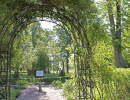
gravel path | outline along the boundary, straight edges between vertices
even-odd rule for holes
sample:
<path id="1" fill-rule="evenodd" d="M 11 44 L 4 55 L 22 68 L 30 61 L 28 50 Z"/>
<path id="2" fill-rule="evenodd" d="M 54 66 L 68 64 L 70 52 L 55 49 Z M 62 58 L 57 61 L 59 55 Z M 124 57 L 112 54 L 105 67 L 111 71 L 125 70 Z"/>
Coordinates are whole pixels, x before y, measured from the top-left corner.
<path id="1" fill-rule="evenodd" d="M 21 92 L 23 93 L 15 100 L 66 100 L 62 95 L 62 89 L 55 89 L 55 88 L 48 85 L 43 85 L 42 87 L 42 91 L 44 92 L 39 92 L 38 90 L 38 86 L 36 85 L 29 85 L 31 86 L 27 86 L 29 87 Z"/>

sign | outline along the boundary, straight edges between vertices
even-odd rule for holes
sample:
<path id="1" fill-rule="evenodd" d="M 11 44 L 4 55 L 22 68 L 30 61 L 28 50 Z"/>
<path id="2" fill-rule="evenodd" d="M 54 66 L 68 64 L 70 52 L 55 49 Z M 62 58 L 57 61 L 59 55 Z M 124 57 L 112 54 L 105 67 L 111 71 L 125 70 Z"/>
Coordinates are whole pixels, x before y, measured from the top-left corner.
<path id="1" fill-rule="evenodd" d="M 36 76 L 44 76 L 44 71 L 40 70 L 42 71 L 36 71 Z"/>

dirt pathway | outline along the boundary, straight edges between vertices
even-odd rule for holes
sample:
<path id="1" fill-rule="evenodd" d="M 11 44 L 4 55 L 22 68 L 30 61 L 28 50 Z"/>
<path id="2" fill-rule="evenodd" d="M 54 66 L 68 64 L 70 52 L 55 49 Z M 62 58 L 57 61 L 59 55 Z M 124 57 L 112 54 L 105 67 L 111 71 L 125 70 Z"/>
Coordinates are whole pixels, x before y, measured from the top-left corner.
<path id="1" fill-rule="evenodd" d="M 43 92 L 39 92 L 38 90 L 38 86 L 36 85 L 29 85 L 31 86 L 27 86 L 29 87 L 21 92 L 23 93 L 15 100 L 66 100 L 62 95 L 62 89 L 56 89 L 48 85 L 46 85 L 42 86 L 42 88 Z"/>

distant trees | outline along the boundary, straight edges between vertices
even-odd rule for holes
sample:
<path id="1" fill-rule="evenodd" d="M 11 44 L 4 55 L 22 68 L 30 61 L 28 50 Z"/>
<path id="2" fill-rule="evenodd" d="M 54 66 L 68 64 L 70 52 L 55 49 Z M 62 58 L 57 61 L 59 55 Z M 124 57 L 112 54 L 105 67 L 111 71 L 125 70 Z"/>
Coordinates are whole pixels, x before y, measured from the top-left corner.
<path id="1" fill-rule="evenodd" d="M 39 69 L 46 70 L 47 66 L 47 62 L 49 62 L 48 57 L 47 59 L 47 54 L 45 53 L 46 51 L 44 48 L 43 51 L 39 50 L 45 46 L 44 41 L 43 41 L 46 37 L 44 39 L 44 32 L 42 28 L 41 28 L 39 23 L 34 23 L 36 24 L 31 24 L 30 27 L 29 27 L 24 31 L 20 34 L 18 35 L 17 39 L 16 39 L 14 44 L 13 47 L 12 56 L 13 54 L 12 62 L 13 70 L 16 70 L 18 72 L 20 70 L 27 70 L 28 74 L 30 75 L 34 74 L 34 73 L 37 67 L 38 70 Z M 36 62 L 37 60 L 37 64 Z M 42 63 L 42 67 L 41 65 Z M 49 68 L 49 65 L 48 66 Z"/>
<path id="2" fill-rule="evenodd" d="M 50 72 L 50 70 L 57 71 L 61 70 L 65 71 L 65 68 L 67 73 L 69 72 L 69 59 L 70 53 L 68 49 L 69 44 L 70 46 L 72 41 L 70 35 L 63 29 L 59 27 L 58 26 L 53 29 L 55 30 L 51 30 L 43 29 L 40 27 L 40 23 L 33 23 L 24 31 L 20 34 L 18 36 L 13 47 L 13 53 L 12 64 L 13 68 L 17 70 L 17 72 L 20 70 L 27 70 L 28 74 L 31 75 L 37 70 L 43 70 L 46 72 Z"/>
<path id="3" fill-rule="evenodd" d="M 52 62 L 50 62 L 48 54 L 43 50 L 45 49 L 42 50 L 37 52 L 36 54 L 37 58 L 34 65 L 32 66 L 37 70 L 44 70 L 44 72 L 49 72 L 50 64 Z"/>
<path id="4" fill-rule="evenodd" d="M 70 52 L 67 48 L 71 45 L 72 41 L 70 34 L 64 30 L 64 29 L 59 27 L 55 27 L 54 29 L 56 34 L 58 37 L 57 46 L 60 47 L 60 56 L 62 60 L 63 69 L 63 71 L 65 67 L 66 69 L 67 74 L 69 71 L 69 62 Z"/>

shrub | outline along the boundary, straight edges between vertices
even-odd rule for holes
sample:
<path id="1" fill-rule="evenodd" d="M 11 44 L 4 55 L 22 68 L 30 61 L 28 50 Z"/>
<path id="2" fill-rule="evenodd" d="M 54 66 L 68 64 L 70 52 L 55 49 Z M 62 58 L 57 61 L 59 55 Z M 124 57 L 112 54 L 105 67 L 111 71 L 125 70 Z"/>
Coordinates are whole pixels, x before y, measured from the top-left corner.
<path id="1" fill-rule="evenodd" d="M 58 88 L 62 88 L 62 82 L 59 80 L 55 80 L 57 81 L 54 81 L 51 83 L 53 86 Z"/>
<path id="2" fill-rule="evenodd" d="M 51 78 L 45 77 L 45 79 L 44 77 L 42 81 L 46 82 L 44 83 L 46 84 L 50 84 L 54 81 L 61 80 L 59 81 L 64 82 L 69 79 L 71 78 L 69 77 L 59 77 Z"/>
<path id="3" fill-rule="evenodd" d="M 11 87 L 10 94 L 11 92 L 10 96 L 10 100 L 16 100 L 16 99 L 21 93 L 19 89 L 12 89 Z"/>
<path id="4" fill-rule="evenodd" d="M 24 80 L 19 80 L 15 83 L 17 84 L 19 89 L 25 89 L 28 84 L 28 81 Z"/>
<path id="5" fill-rule="evenodd" d="M 0 92 L 1 96 L 0 94 L 0 100 L 5 100 L 5 98 L 1 95 L 4 95 L 6 91 L 5 90 L 4 88 L 0 87 Z"/>
<path id="6" fill-rule="evenodd" d="M 63 94 L 67 99 L 68 100 L 76 100 L 76 96 L 78 91 L 77 88 L 77 86 L 75 84 L 76 80 L 74 79 L 69 79 L 71 80 L 67 80 L 63 85 Z"/>
<path id="7" fill-rule="evenodd" d="M 96 79 L 96 84 L 98 91 L 95 92 L 97 92 L 96 97 L 97 97 L 96 100 L 100 100 L 102 98 L 105 100 L 130 100 L 127 98 L 130 98 L 130 79 L 129 77 L 130 73 L 130 69 L 128 68 L 112 68 L 111 66 L 106 66 L 105 68 L 101 68 L 105 70 L 102 70 L 99 72 L 98 73 L 96 76 L 99 76 Z"/>

